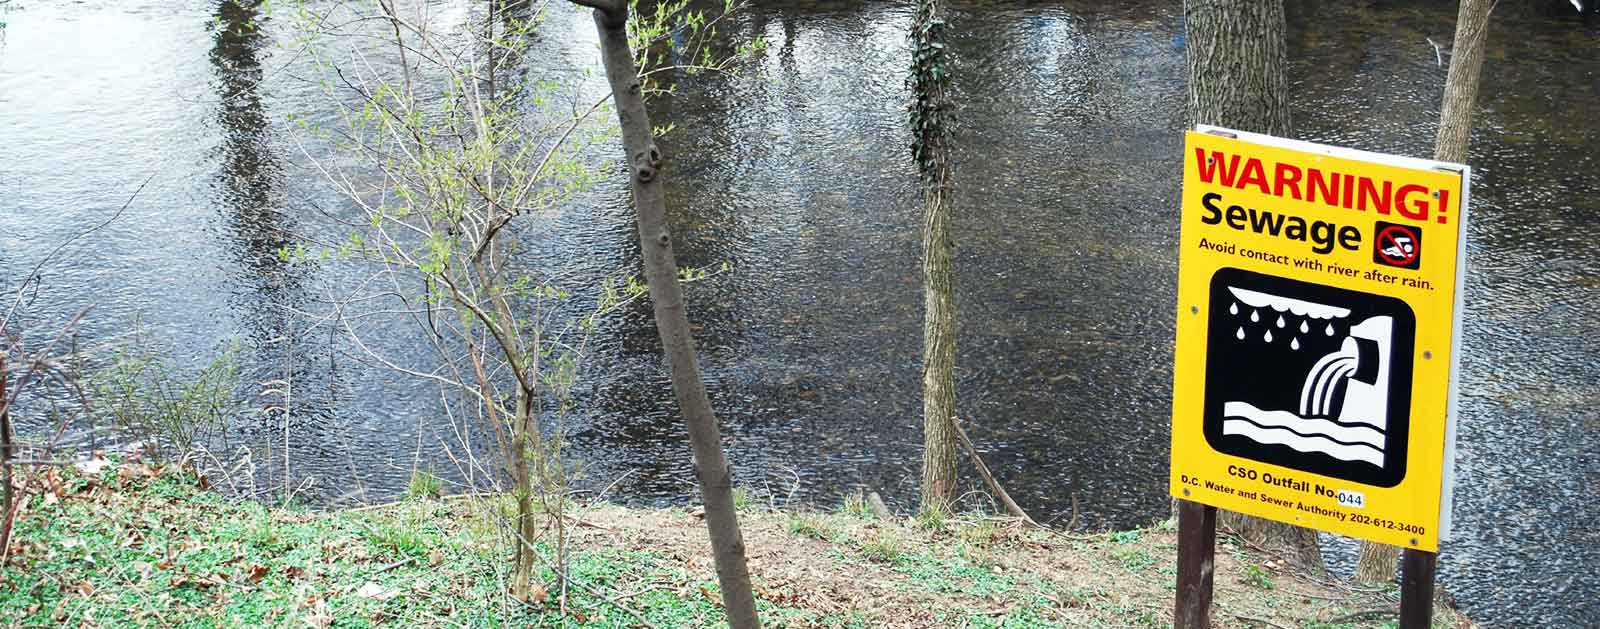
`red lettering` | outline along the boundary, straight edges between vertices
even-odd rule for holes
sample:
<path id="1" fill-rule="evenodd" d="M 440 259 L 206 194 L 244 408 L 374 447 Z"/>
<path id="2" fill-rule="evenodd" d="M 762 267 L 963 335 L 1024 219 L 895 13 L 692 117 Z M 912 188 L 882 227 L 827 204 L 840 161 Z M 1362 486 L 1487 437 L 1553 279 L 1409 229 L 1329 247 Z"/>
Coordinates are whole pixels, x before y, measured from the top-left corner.
<path id="1" fill-rule="evenodd" d="M 1428 217 L 1429 205 L 1429 190 L 1424 186 L 1413 184 L 1408 184 L 1400 187 L 1396 192 L 1394 202 L 1394 209 L 1400 215 L 1413 220 L 1426 221 Z M 1422 198 L 1408 202 L 1408 197 L 1421 194 Z"/>
<path id="2" fill-rule="evenodd" d="M 1213 151 L 1210 158 L 1206 158 L 1204 149 L 1196 148 L 1198 175 L 1203 183 L 1211 184 L 1219 175 L 1222 186 L 1232 186 L 1240 157 L 1236 155 L 1228 156 L 1230 159 L 1225 163 L 1223 159 L 1224 155 L 1219 151 Z"/>
<path id="3" fill-rule="evenodd" d="M 1320 169 L 1307 169 L 1306 202 L 1317 202 L 1319 194 L 1325 204 L 1333 205 L 1338 203 L 1340 175 L 1336 172 L 1326 177 Z"/>
<path id="4" fill-rule="evenodd" d="M 1358 209 L 1364 211 L 1369 209 L 1369 201 L 1371 201 L 1371 209 L 1387 216 L 1391 212 L 1392 183 L 1388 181 L 1383 182 L 1380 196 L 1379 191 L 1374 181 L 1367 177 L 1362 177 L 1359 184 L 1358 203 Z"/>
<path id="5" fill-rule="evenodd" d="M 1258 158 L 1250 158 L 1246 164 L 1243 172 L 1238 183 L 1234 186 L 1242 190 L 1246 185 L 1255 185 L 1260 190 L 1262 194 L 1271 194 L 1268 187 L 1263 166 Z"/>
<path id="6" fill-rule="evenodd" d="M 1436 221 L 1441 224 L 1446 224 L 1447 220 L 1446 213 L 1449 207 L 1449 191 L 1441 188 L 1438 192 L 1439 195 L 1437 207 L 1438 211 Z"/>
<path id="7" fill-rule="evenodd" d="M 1279 163 L 1275 165 L 1274 182 L 1274 195 L 1282 197 L 1285 189 L 1287 188 L 1295 200 L 1302 200 L 1299 184 L 1302 174 L 1299 168 L 1288 164 Z"/>

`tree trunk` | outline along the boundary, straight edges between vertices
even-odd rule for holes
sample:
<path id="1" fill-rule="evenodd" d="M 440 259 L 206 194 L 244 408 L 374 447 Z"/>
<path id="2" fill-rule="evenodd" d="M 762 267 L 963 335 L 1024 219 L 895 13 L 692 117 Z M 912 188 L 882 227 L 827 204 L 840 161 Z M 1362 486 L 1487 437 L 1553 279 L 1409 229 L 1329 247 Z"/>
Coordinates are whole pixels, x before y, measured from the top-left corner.
<path id="1" fill-rule="evenodd" d="M 1191 116 L 1196 123 L 1209 124 L 1285 137 L 1289 136 L 1292 128 L 1287 94 L 1285 24 L 1282 0 L 1189 0 L 1185 3 Z"/>
<path id="2" fill-rule="evenodd" d="M 664 192 L 659 171 L 662 159 L 645 106 L 626 32 L 627 9 L 624 3 L 589 0 L 579 3 L 597 8 L 594 15 L 605 67 L 621 127 L 626 159 L 630 170 L 642 256 L 657 328 L 670 363 L 673 389 L 689 432 L 696 471 L 705 503 L 705 514 L 728 623 L 734 629 L 759 627 L 744 548 L 733 499 L 730 468 L 722 452 L 718 425 L 700 375 L 666 218 Z"/>
<path id="3" fill-rule="evenodd" d="M 1467 162 L 1472 113 L 1477 95 L 1489 17 L 1494 5 L 1494 0 L 1461 0 L 1450 63 L 1444 89 L 1440 123 L 1433 155 L 1434 160 L 1463 163 Z M 1361 546 L 1354 578 L 1358 582 L 1387 582 L 1393 580 L 1399 553 L 1399 548 L 1364 540 Z"/>
<path id="4" fill-rule="evenodd" d="M 1185 3 L 1191 116 L 1195 122 L 1289 138 L 1292 131 L 1286 81 L 1286 27 L 1282 0 L 1189 0 Z M 1312 530 L 1226 511 L 1219 511 L 1218 524 L 1252 543 L 1290 548 L 1305 566 L 1319 570 L 1323 567 L 1316 535 Z"/>
<path id="5" fill-rule="evenodd" d="M 0 508 L 0 556 L 6 556 L 11 534 L 13 505 L 14 498 L 12 461 L 14 456 L 12 428 L 10 424 L 9 403 L 7 396 L 7 386 L 8 376 L 4 356 L 0 356 L 0 497 L 3 497 L 3 508 Z"/>
<path id="6" fill-rule="evenodd" d="M 1471 125 L 1471 118 L 1477 95 L 1481 68 L 1484 56 L 1484 46 L 1490 14 L 1495 2 L 1491 0 L 1462 0 L 1459 7 L 1458 20 L 1443 97 L 1440 126 L 1436 139 L 1434 160 L 1466 163 Z"/>
<path id="7" fill-rule="evenodd" d="M 512 470 L 515 476 L 513 480 L 517 504 L 516 548 L 513 596 L 522 603 L 530 603 L 533 565 L 535 560 L 533 542 L 539 532 L 534 517 L 534 491 L 530 466 L 530 460 L 537 449 L 537 422 L 532 412 L 533 392 L 518 388 L 516 415 L 513 422 Z"/>
<path id="8" fill-rule="evenodd" d="M 942 38 L 943 25 L 937 15 L 937 0 L 919 0 L 917 17 L 913 25 L 912 112 L 913 148 L 922 180 L 924 211 L 922 234 L 925 317 L 923 331 L 924 454 L 921 490 L 921 510 L 950 511 L 957 479 L 956 458 L 954 363 L 955 337 L 955 312 L 952 265 L 953 247 L 949 232 L 951 189 L 947 94 L 949 66 Z"/>

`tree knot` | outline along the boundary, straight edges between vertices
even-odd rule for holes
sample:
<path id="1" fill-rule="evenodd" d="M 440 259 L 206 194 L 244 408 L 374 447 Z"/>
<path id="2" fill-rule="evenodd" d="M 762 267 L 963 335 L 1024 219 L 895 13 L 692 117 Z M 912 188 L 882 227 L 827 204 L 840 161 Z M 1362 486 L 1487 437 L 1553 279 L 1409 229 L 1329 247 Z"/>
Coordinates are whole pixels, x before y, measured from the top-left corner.
<path id="1" fill-rule="evenodd" d="M 633 157 L 633 166 L 636 176 L 641 183 L 649 183 L 654 179 L 661 162 L 661 154 L 657 146 L 652 142 L 647 145 L 644 150 L 637 152 Z"/>

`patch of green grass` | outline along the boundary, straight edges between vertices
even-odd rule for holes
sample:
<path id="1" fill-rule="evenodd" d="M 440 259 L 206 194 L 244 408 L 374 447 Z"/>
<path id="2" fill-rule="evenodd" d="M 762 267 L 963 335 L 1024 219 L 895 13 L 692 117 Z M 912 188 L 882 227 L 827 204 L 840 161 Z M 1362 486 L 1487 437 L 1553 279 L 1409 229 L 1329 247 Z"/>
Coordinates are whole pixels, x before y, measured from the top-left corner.
<path id="1" fill-rule="evenodd" d="M 957 534 L 963 541 L 980 546 L 990 546 L 1000 541 L 1004 536 L 1004 529 L 994 521 L 986 518 L 980 518 L 963 524 L 958 528 Z"/>
<path id="2" fill-rule="evenodd" d="M 870 560 L 891 563 L 898 561 L 904 553 L 904 542 L 900 536 L 886 532 L 880 532 L 863 542 L 860 549 L 863 556 Z"/>
<path id="3" fill-rule="evenodd" d="M 1243 569 L 1241 579 L 1245 583 L 1264 590 L 1272 590 L 1276 588 L 1276 584 L 1271 572 L 1255 564 L 1246 564 Z"/>
<path id="4" fill-rule="evenodd" d="M 839 513 L 860 519 L 867 520 L 873 519 L 874 516 L 868 500 L 862 491 L 858 490 L 845 496 L 839 507 Z"/>
<path id="5" fill-rule="evenodd" d="M 945 508 L 934 505 L 920 510 L 914 518 L 917 525 L 926 530 L 940 532 L 947 531 L 952 514 Z"/>
<path id="6" fill-rule="evenodd" d="M 739 511 L 748 511 L 754 508 L 755 504 L 748 490 L 743 487 L 734 487 L 732 491 L 735 509 Z"/>
<path id="7" fill-rule="evenodd" d="M 411 474 L 407 489 L 407 499 L 429 499 L 442 497 L 443 479 L 425 470 L 414 469 Z"/>
<path id="8" fill-rule="evenodd" d="M 1134 547 L 1119 547 L 1111 550 L 1112 557 L 1125 569 L 1131 572 L 1140 572 L 1154 564 L 1155 560 L 1146 548 Z"/>
<path id="9" fill-rule="evenodd" d="M 786 523 L 787 531 L 792 534 L 819 540 L 829 541 L 837 534 L 817 516 L 806 514 L 797 514 L 789 517 Z"/>
<path id="10" fill-rule="evenodd" d="M 1115 531 L 1108 534 L 1108 538 L 1112 543 L 1121 544 L 1131 544 L 1139 541 L 1142 535 L 1142 531 L 1135 529 L 1130 530 Z"/>
<path id="11" fill-rule="evenodd" d="M 483 534 L 442 502 L 412 501 L 373 511 L 316 512 L 278 508 L 227 498 L 198 488 L 193 479 L 170 471 L 154 477 L 78 476 L 70 470 L 60 471 L 61 496 L 33 496 L 24 516 L 17 519 L 15 554 L 0 575 L 0 617 L 22 626 L 424 626 L 631 626 L 639 623 L 623 604 L 659 627 L 708 626 L 721 619 L 720 601 L 714 577 L 649 552 L 604 547 L 571 550 L 566 617 L 554 603 L 526 607 L 509 601 L 507 551 L 502 539 Z M 761 614 L 776 625 L 807 626 L 824 623 L 816 611 L 762 600 Z M 620 602 L 612 598 L 643 583 L 673 583 Z M 554 557 L 554 549 L 541 540 L 535 546 L 542 557 Z M 546 569 L 535 578 L 552 585 L 555 575 Z"/>

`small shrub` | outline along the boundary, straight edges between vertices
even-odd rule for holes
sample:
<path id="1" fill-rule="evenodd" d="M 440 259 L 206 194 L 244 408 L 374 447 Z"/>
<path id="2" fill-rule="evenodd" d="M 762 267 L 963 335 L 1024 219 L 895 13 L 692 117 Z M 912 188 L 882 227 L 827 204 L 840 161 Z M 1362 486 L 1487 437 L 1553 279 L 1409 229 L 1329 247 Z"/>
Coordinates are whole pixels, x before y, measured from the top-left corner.
<path id="1" fill-rule="evenodd" d="M 949 523 L 950 515 L 946 509 L 937 506 L 933 506 L 919 511 L 915 517 L 917 524 L 926 530 L 940 532 L 946 531 Z"/>
<path id="2" fill-rule="evenodd" d="M 414 469 L 409 480 L 407 491 L 407 497 L 411 499 L 430 499 L 442 497 L 443 479 L 425 470 Z"/>
<path id="3" fill-rule="evenodd" d="M 859 489 L 845 496 L 839 508 L 839 513 L 862 519 L 873 519 L 873 512 L 864 493 Z"/>
<path id="4" fill-rule="evenodd" d="M 880 532 L 862 544 L 861 551 L 863 555 L 870 560 L 892 563 L 902 558 L 904 553 L 902 540 L 897 536 L 887 533 Z"/>
<path id="5" fill-rule="evenodd" d="M 817 517 L 813 515 L 799 515 L 790 517 L 787 523 L 787 528 L 790 533 L 819 540 L 827 540 L 833 537 L 833 532 Z"/>
<path id="6" fill-rule="evenodd" d="M 1244 567 L 1242 581 L 1245 583 L 1262 589 L 1269 590 L 1275 589 L 1275 582 L 1270 572 L 1255 564 L 1248 564 Z"/>

